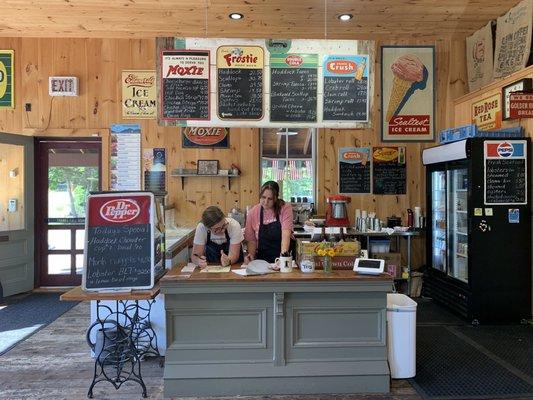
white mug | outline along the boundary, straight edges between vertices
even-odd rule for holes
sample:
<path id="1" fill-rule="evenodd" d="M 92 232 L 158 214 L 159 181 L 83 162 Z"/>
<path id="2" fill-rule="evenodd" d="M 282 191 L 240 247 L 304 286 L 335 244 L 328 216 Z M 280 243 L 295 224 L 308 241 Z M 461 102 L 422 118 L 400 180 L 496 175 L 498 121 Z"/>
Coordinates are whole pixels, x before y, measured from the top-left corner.
<path id="1" fill-rule="evenodd" d="M 275 264 L 280 267 L 280 272 L 285 273 L 287 273 L 292 271 L 292 256 L 279 256 L 281 257 L 275 259 Z"/>

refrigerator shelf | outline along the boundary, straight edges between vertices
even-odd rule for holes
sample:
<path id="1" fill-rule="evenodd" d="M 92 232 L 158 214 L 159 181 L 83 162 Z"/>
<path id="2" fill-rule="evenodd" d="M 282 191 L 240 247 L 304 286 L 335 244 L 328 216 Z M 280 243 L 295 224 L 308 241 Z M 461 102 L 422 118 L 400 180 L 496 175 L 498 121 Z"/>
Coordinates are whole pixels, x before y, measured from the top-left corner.
<path id="1" fill-rule="evenodd" d="M 457 231 L 456 232 L 456 233 L 461 235 L 468 236 L 468 234 L 463 232 Z"/>
<path id="2" fill-rule="evenodd" d="M 456 252 L 457 256 L 464 257 L 464 258 L 468 258 L 468 255 L 461 253 L 457 252 L 457 254 Z"/>

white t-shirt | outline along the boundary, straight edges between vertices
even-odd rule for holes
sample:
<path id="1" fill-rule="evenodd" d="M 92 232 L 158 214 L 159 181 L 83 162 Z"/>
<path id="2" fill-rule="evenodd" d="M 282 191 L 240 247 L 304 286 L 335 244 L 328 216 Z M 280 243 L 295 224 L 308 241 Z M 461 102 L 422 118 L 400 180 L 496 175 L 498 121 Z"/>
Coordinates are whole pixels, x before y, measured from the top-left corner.
<path id="1" fill-rule="evenodd" d="M 241 243 L 244 239 L 241 226 L 236 220 L 232 218 L 226 217 L 226 221 L 229 223 L 226 229 L 229 235 L 230 240 L 230 244 L 237 244 Z M 197 225 L 193 242 L 197 245 L 206 245 L 207 241 L 207 235 L 208 231 L 204 224 L 201 222 Z M 211 231 L 211 241 L 217 244 L 221 244 L 226 243 L 226 238 L 225 231 L 218 235 Z"/>

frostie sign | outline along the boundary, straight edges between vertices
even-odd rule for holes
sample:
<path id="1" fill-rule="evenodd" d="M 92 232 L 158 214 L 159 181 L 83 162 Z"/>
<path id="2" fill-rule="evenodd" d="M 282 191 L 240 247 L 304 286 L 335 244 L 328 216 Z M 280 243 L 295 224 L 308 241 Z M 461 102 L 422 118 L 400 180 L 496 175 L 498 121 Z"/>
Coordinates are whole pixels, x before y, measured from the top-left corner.
<path id="1" fill-rule="evenodd" d="M 382 82 L 382 141 L 433 141 L 435 128 L 434 118 L 435 112 L 434 81 L 434 46 L 409 46 L 405 47 L 387 46 L 381 46 L 382 65 L 381 76 Z"/>

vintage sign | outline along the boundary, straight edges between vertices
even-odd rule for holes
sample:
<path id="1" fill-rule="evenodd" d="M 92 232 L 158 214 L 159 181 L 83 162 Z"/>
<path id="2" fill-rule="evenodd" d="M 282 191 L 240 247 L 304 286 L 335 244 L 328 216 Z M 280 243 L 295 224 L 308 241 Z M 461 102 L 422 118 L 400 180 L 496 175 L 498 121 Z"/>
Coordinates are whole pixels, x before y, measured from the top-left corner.
<path id="1" fill-rule="evenodd" d="M 469 91 L 477 90 L 493 81 L 493 58 L 492 21 L 489 21 L 485 26 L 474 33 L 473 35 L 466 38 L 466 54 L 468 83 Z"/>
<path id="2" fill-rule="evenodd" d="M 382 87 L 382 94 L 381 98 L 382 106 L 382 141 L 433 141 L 435 134 L 435 48 L 431 46 L 382 46 L 381 51 L 382 61 L 381 65 Z"/>
<path id="3" fill-rule="evenodd" d="M 529 0 L 523 0 L 504 15 L 498 17 L 497 22 L 496 41 L 494 57 L 494 68 L 493 72 L 494 78 L 506 77 L 510 74 L 526 67 L 529 57 L 530 52 L 533 20 L 533 3 Z"/>
<path id="4" fill-rule="evenodd" d="M 0 108 L 14 108 L 14 50 L 0 50 Z"/>
<path id="5" fill-rule="evenodd" d="M 182 130 L 182 148 L 229 148 L 229 128 L 211 127 L 184 127 Z"/>
<path id="6" fill-rule="evenodd" d="M 371 193 L 371 168 L 372 162 L 371 149 L 367 147 L 345 147 L 338 150 L 338 157 L 339 194 L 352 194 Z"/>
<path id="7" fill-rule="evenodd" d="M 510 115 L 509 113 L 511 119 L 526 118 L 533 118 L 533 93 L 523 93 L 515 92 L 510 94 Z"/>
<path id="8" fill-rule="evenodd" d="M 258 120 L 262 118 L 264 113 L 263 100 L 263 85 L 264 53 L 261 46 L 234 46 L 220 46 L 217 50 L 217 113 L 220 119 L 239 120 Z"/>
<path id="9" fill-rule="evenodd" d="M 502 122 L 501 101 L 501 94 L 497 93 L 478 102 L 472 103 L 472 109 L 471 113 L 472 117 L 472 123 L 478 126 L 478 129 L 485 130 L 497 129 L 501 127 Z"/>
<path id="10" fill-rule="evenodd" d="M 78 77 L 67 77 L 53 76 L 49 78 L 49 96 L 78 96 Z"/>
<path id="11" fill-rule="evenodd" d="M 124 70 L 122 73 L 122 115 L 124 119 L 155 119 L 157 115 L 156 73 L 151 70 L 141 70 L 137 71 L 133 70 Z"/>

